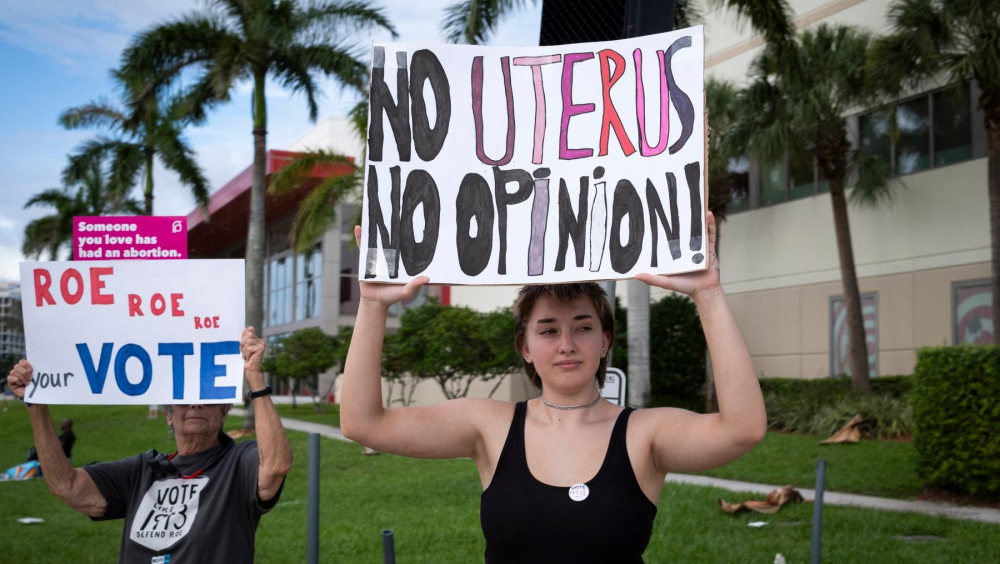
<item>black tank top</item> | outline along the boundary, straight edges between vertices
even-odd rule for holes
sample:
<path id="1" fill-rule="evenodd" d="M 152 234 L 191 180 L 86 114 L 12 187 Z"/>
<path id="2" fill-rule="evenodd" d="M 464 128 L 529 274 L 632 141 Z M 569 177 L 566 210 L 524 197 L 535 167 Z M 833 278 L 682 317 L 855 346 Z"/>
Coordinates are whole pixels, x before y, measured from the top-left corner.
<path id="1" fill-rule="evenodd" d="M 599 562 L 642 562 L 642 555 L 650 539 L 652 526 L 657 510 L 640 488 L 629 459 L 626 447 L 626 430 L 631 408 L 624 409 L 617 418 L 605 459 L 596 476 L 586 483 L 590 491 L 584 500 L 574 501 L 570 496 L 570 488 L 544 484 L 531 475 L 526 462 L 524 432 L 527 403 L 519 402 L 492 481 L 481 497 L 481 523 L 486 541 L 485 561 L 489 563 L 512 562 L 576 563 Z"/>

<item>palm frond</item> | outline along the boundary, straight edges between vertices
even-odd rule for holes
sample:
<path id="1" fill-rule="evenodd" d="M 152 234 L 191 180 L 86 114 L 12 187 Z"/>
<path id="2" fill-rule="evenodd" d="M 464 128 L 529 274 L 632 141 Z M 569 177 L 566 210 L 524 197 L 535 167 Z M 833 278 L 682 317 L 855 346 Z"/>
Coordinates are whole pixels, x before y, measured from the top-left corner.
<path id="1" fill-rule="evenodd" d="M 313 3 L 305 9 L 296 13 L 294 17 L 295 27 L 308 34 L 316 34 L 320 29 L 326 40 L 343 32 L 354 33 L 358 31 L 370 31 L 380 29 L 389 31 L 393 38 L 397 38 L 398 34 L 384 10 L 365 1 L 349 1 L 345 2 L 329 1 Z"/>
<path id="2" fill-rule="evenodd" d="M 68 208 L 72 203 L 72 198 L 66 194 L 65 190 L 53 188 L 49 188 L 33 196 L 24 204 L 24 209 L 37 205 L 43 205 L 57 209 L 61 209 Z"/>
<path id="3" fill-rule="evenodd" d="M 162 86 L 176 79 L 185 68 L 208 61 L 224 50 L 227 45 L 241 40 L 230 32 L 223 19 L 212 13 L 194 13 L 174 21 L 156 26 L 138 34 L 123 53 L 120 68 L 122 73 L 132 76 L 148 76 L 152 77 L 132 101 L 133 105 L 138 104 L 157 94 Z"/>
<path id="4" fill-rule="evenodd" d="M 294 46 L 288 50 L 288 59 L 297 60 L 306 68 L 310 70 L 316 69 L 328 76 L 334 77 L 341 85 L 350 87 L 360 93 L 364 93 L 368 77 L 368 66 L 361 61 L 361 56 L 356 50 L 335 45 L 315 45 L 311 46 Z"/>
<path id="5" fill-rule="evenodd" d="M 486 41 L 491 33 L 495 30 L 502 20 L 516 9 L 524 5 L 524 0 L 460 0 L 444 8 L 444 15 L 441 25 L 441 31 L 445 34 L 447 42 L 456 43 L 463 42 L 474 45 L 481 44 Z"/>
<path id="6" fill-rule="evenodd" d="M 738 17 L 746 19 L 754 30 L 763 35 L 769 44 L 776 46 L 786 45 L 794 40 L 795 30 L 791 17 L 792 11 L 785 0 L 711 0 L 710 5 L 717 7 L 723 6 L 728 9 L 734 11 Z"/>
<path id="7" fill-rule="evenodd" d="M 315 122 L 318 116 L 318 105 L 316 99 L 319 92 L 309 68 L 303 58 L 291 56 L 277 57 L 274 63 L 274 70 L 281 85 L 294 93 L 299 93 L 303 94 L 309 109 L 309 116 L 311 121 Z"/>
<path id="8" fill-rule="evenodd" d="M 880 157 L 855 150 L 850 153 L 849 161 L 857 181 L 849 196 L 849 201 L 859 207 L 874 208 L 891 203 L 897 193 L 904 185 L 898 177 L 894 177 L 889 163 Z"/>
<path id="9" fill-rule="evenodd" d="M 301 202 L 292 225 L 290 235 L 290 242 L 297 252 L 305 252 L 312 246 L 314 241 L 329 229 L 336 219 L 336 203 L 345 197 L 358 192 L 363 182 L 363 175 L 356 171 L 350 174 L 334 176 L 327 179 L 313 189 Z"/>
<path id="10" fill-rule="evenodd" d="M 38 260 L 44 252 L 49 252 L 49 260 L 58 260 L 58 251 L 70 240 L 61 232 L 59 216 L 49 215 L 31 221 L 26 225 L 21 250 L 25 257 Z"/>
<path id="11" fill-rule="evenodd" d="M 331 165 L 348 165 L 356 169 L 358 168 L 351 158 L 323 150 L 315 150 L 300 155 L 271 176 L 268 192 L 278 195 L 285 194 L 299 188 L 318 166 Z"/>
<path id="12" fill-rule="evenodd" d="M 67 129 L 74 129 L 92 127 L 104 127 L 112 129 L 120 129 L 127 118 L 122 111 L 106 100 L 101 100 L 66 110 L 58 119 L 60 125 Z"/>
<path id="13" fill-rule="evenodd" d="M 676 0 L 674 7 L 674 29 L 681 29 L 695 25 L 699 22 L 703 21 L 704 15 L 694 0 Z"/>
<path id="14" fill-rule="evenodd" d="M 190 189 L 193 197 L 202 208 L 207 210 L 209 195 L 209 183 L 194 158 L 194 151 L 190 148 L 177 130 L 171 127 L 162 127 L 156 141 L 156 151 L 165 167 L 177 173 L 182 183 Z"/>

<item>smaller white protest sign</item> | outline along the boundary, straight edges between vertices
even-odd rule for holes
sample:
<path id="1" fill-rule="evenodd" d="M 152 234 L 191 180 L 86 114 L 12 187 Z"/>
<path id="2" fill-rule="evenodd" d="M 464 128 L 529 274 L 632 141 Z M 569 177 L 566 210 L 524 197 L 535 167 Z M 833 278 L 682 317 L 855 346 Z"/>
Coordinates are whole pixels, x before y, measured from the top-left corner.
<path id="1" fill-rule="evenodd" d="M 35 371 L 24 398 L 31 403 L 60 404 L 151 404 L 232 403 L 242 399 L 243 361 L 239 351 L 239 339 L 245 323 L 244 260 L 199 260 L 195 261 L 138 261 L 20 262 L 23 313 L 27 356 Z"/>
<path id="2" fill-rule="evenodd" d="M 604 386 L 601 391 L 604 399 L 623 407 L 626 405 L 626 377 L 623 371 L 617 368 L 609 367 L 607 369 Z"/>

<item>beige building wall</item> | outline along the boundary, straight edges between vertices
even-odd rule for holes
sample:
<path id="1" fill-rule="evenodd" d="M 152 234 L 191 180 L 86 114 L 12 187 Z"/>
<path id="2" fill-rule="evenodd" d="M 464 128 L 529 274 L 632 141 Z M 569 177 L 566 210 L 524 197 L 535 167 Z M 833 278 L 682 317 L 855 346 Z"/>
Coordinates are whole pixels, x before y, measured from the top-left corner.
<path id="1" fill-rule="evenodd" d="M 917 348 L 952 343 L 952 283 L 989 277 L 989 235 L 986 158 L 980 158 L 899 177 L 900 184 L 893 202 L 876 210 L 850 207 L 851 234 L 861 293 L 876 293 L 878 324 L 878 370 L 881 375 L 913 373 Z M 829 195 L 819 195 L 731 215 L 721 226 L 720 260 L 724 286 L 760 376 L 818 378 L 830 375 L 831 299 L 843 294 Z M 747 69 L 763 43 L 724 9 L 706 11 L 706 74 L 741 84 L 748 82 Z M 790 2 L 798 29 L 825 23 L 855 25 L 877 33 L 886 31 L 889 0 L 801 0 Z M 661 298 L 664 292 L 653 292 L 653 300 Z M 975 128 L 982 122 L 974 115 Z"/>

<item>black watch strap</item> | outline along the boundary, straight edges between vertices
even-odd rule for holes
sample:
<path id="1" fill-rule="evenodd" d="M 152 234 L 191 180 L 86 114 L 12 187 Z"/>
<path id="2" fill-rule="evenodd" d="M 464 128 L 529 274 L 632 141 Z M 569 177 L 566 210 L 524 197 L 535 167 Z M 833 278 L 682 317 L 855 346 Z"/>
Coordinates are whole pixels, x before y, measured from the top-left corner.
<path id="1" fill-rule="evenodd" d="M 268 384 L 264 389 L 257 391 L 253 392 L 249 392 L 248 396 L 251 400 L 272 394 L 272 389 Z"/>

